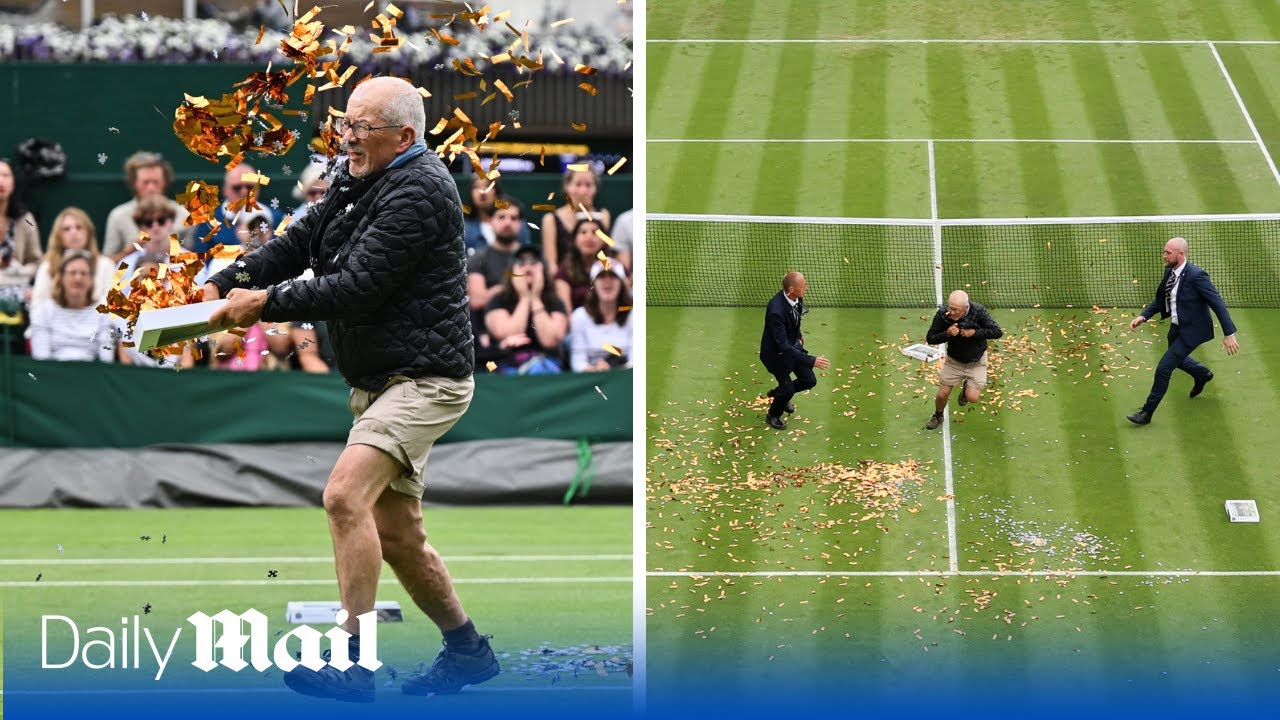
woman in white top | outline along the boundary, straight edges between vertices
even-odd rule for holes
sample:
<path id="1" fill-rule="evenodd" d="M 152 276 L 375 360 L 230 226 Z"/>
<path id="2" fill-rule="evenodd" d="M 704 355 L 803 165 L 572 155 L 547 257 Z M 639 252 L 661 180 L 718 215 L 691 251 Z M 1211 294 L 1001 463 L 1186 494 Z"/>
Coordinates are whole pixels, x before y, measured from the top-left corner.
<path id="1" fill-rule="evenodd" d="M 625 280 L 626 272 L 621 263 L 611 262 L 607 272 L 600 261 L 591 266 L 590 275 L 592 285 L 583 306 L 572 312 L 569 341 L 571 367 L 574 372 L 591 372 L 631 366 L 632 331 L 630 316 L 632 299 Z M 606 345 L 619 350 L 620 356 L 606 349 Z"/>
<path id="2" fill-rule="evenodd" d="M 55 219 L 44 259 L 37 269 L 31 302 L 33 312 L 39 305 L 51 302 L 55 274 L 61 266 L 65 254 L 71 251 L 85 251 L 91 256 L 93 285 L 92 290 L 95 302 L 105 301 L 114 272 L 114 266 L 108 257 L 100 255 L 97 244 L 95 226 L 85 211 L 73 206 L 64 209 Z"/>
<path id="3" fill-rule="evenodd" d="M 66 251 L 53 283 L 52 300 L 33 307 L 30 324 L 30 334 L 32 357 L 41 360 L 110 362 L 115 350 L 107 315 L 98 312 L 93 294 L 92 256 L 84 250 Z"/>

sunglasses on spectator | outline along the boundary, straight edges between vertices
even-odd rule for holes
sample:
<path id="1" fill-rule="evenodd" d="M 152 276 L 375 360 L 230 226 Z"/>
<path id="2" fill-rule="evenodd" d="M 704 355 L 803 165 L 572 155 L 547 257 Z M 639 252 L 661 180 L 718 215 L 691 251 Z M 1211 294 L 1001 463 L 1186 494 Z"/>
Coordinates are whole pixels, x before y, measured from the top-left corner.
<path id="1" fill-rule="evenodd" d="M 239 184 L 230 185 L 228 188 L 229 191 L 237 192 L 238 193 L 247 192 L 252 186 L 248 184 L 241 183 Z"/>
<path id="2" fill-rule="evenodd" d="M 536 258 L 532 258 L 524 257 L 526 258 L 521 258 L 514 261 L 513 265 L 518 267 L 523 266 L 539 265 L 542 261 Z"/>
<path id="3" fill-rule="evenodd" d="M 311 198 L 316 198 L 321 197 L 326 193 L 325 189 L 321 188 L 312 188 L 306 191 L 306 197 Z"/>
<path id="4" fill-rule="evenodd" d="M 138 224 L 139 227 L 150 227 L 164 224 L 173 220 L 173 217 L 149 217 L 139 219 Z"/>

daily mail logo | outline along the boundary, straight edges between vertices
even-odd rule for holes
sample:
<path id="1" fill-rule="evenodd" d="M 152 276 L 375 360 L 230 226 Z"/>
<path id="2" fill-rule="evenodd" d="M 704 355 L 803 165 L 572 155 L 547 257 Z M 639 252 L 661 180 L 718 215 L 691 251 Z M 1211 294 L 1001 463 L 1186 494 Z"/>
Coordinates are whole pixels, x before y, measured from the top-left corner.
<path id="1" fill-rule="evenodd" d="M 276 640 L 268 660 L 269 626 L 266 615 L 252 608 L 240 614 L 225 609 L 212 616 L 198 611 L 187 618 L 195 633 L 195 657 L 191 665 L 208 673 L 220 665 L 236 673 L 249 666 L 260 672 L 274 666 L 286 673 L 300 665 L 316 672 L 327 665 L 343 672 L 356 664 L 374 672 L 383 665 L 377 658 L 377 613 L 372 611 L 357 616 L 361 642 L 360 657 L 352 663 L 348 651 L 349 633 L 341 627 L 348 617 L 346 609 L 337 613 L 335 627 L 323 633 L 305 624 L 294 629 Z M 121 618 L 120 630 L 97 626 L 81 630 L 73 619 L 60 615 L 42 615 L 41 620 L 41 669 L 64 669 L 78 664 L 93 670 L 116 669 L 142 669 L 144 661 L 154 660 L 155 680 L 159 682 L 171 660 L 183 628 L 176 628 L 167 644 L 158 643 L 150 628 L 141 625 L 139 616 Z M 70 630 L 70 648 L 51 646 L 49 631 L 61 624 Z M 289 650 L 289 641 L 295 637 L 301 644 L 300 661 Z M 322 656 L 322 639 L 329 640 L 330 659 L 327 663 Z M 150 656 L 144 658 L 143 640 Z"/>

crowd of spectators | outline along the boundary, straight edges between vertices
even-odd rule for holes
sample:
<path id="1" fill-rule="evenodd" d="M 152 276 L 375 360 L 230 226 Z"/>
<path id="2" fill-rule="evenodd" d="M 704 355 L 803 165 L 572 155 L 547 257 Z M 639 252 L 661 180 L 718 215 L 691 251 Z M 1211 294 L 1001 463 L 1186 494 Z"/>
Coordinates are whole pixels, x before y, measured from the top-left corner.
<path id="1" fill-rule="evenodd" d="M 251 188 L 242 176 L 255 170 L 245 162 L 224 174 L 221 204 L 214 213 L 219 229 L 208 223 L 186 226 L 187 210 L 168 195 L 175 173 L 159 153 L 137 152 L 127 159 L 123 171 L 129 197 L 109 212 L 101 241 L 92 218 L 80 207 L 63 207 L 53 220 L 47 240 L 42 243 L 37 218 L 23 205 L 13 164 L 0 158 L 0 326 L 9 345 L 1 351 L 42 359 L 115 363 L 148 367 L 208 367 L 240 371 L 291 369 L 313 372 L 330 372 L 332 357 L 323 323 L 259 323 L 241 333 L 216 333 L 182 355 L 159 361 L 137 350 L 124 320 L 98 312 L 117 276 L 124 280 L 149 275 L 158 283 L 174 249 L 207 252 L 220 243 L 231 251 L 210 259 L 196 282 L 234 261 L 235 252 L 250 252 L 269 241 L 282 216 L 264 204 L 253 210 L 231 209 Z M 563 204 L 532 223 L 521 200 L 503 192 L 499 182 L 476 177 L 463 188 L 469 290 L 478 366 L 513 375 L 600 371 L 631 365 L 631 211 L 616 216 L 595 202 L 601 173 L 590 165 L 576 165 L 563 176 Z M 318 163 L 304 169 L 294 192 L 294 220 L 322 205 L 329 185 Z"/>

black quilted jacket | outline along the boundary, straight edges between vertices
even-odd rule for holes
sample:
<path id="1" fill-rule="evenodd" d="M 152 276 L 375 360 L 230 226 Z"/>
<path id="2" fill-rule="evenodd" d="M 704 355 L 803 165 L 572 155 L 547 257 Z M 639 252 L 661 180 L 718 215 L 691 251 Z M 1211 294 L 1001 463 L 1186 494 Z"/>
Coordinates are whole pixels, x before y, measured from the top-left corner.
<path id="1" fill-rule="evenodd" d="M 466 287 L 467 281 L 461 205 L 457 189 L 443 162 L 429 151 L 403 165 L 360 179 L 351 178 L 344 167 L 336 176 L 324 200 L 284 233 L 210 279 L 224 295 L 234 287 L 270 288 L 262 317 L 264 321 L 327 320 L 338 368 L 350 386 L 379 391 L 392 375 L 462 378 L 474 373 L 474 353 Z M 316 276 L 307 281 L 292 281 L 310 267 Z"/>

